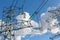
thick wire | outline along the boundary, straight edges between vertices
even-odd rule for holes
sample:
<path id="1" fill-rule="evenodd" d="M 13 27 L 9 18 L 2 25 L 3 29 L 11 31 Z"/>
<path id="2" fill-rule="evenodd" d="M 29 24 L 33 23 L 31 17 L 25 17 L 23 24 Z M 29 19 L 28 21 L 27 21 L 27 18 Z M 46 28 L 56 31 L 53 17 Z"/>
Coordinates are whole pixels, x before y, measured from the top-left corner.
<path id="1" fill-rule="evenodd" d="M 43 1 L 37 9 L 32 15 L 30 18 L 30 19 L 34 19 L 32 17 L 36 14 L 37 15 L 44 6 L 48 1 L 48 0 L 44 1 Z"/>

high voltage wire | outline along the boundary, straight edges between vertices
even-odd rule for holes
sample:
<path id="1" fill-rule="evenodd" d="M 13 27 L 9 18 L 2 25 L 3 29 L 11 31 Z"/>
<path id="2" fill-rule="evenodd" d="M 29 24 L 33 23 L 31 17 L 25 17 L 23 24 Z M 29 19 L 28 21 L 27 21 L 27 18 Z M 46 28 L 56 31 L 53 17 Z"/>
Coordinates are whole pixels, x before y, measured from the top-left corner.
<path id="1" fill-rule="evenodd" d="M 17 3 L 18 5 L 18 0 L 16 0 L 14 7 L 16 7 Z"/>
<path id="2" fill-rule="evenodd" d="M 13 0 L 11 5 L 10 6 L 12 7 L 15 1 L 16 0 Z"/>
<path id="3" fill-rule="evenodd" d="M 17 7 L 16 6 L 18 2 L 18 0 L 13 0 L 11 6 Z M 23 0 L 22 7 L 24 6 L 26 0 Z"/>
<path id="4" fill-rule="evenodd" d="M 48 1 L 49 0 L 44 1 L 46 0 L 43 0 L 43 1 L 37 9 L 32 15 L 30 18 L 30 19 L 34 19 L 32 18 L 35 17 L 44 6 Z"/>
<path id="5" fill-rule="evenodd" d="M 12 8 L 12 6 L 16 6 L 16 5 L 18 2 L 18 0 L 13 0 L 11 6 Z"/>
<path id="6" fill-rule="evenodd" d="M 21 7 L 21 11 L 23 15 L 24 9 L 23 11 L 25 3 L 26 0 L 23 0 L 22 6 Z"/>

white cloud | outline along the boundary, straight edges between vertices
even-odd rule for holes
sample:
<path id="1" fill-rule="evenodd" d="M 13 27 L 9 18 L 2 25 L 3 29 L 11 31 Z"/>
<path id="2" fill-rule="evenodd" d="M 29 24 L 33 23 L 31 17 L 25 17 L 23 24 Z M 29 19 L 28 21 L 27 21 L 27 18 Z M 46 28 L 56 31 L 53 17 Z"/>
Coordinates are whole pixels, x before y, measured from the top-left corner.
<path id="1" fill-rule="evenodd" d="M 41 35 L 48 32 L 48 31 L 51 31 L 52 33 L 54 33 L 54 34 L 57 33 L 60 30 L 58 28 L 56 28 L 57 26 L 56 27 L 52 25 L 55 25 L 55 23 L 58 23 L 57 19 L 55 19 L 49 16 L 52 16 L 52 13 L 46 12 L 41 15 L 41 20 L 40 20 L 41 22 L 40 23 L 41 24 L 41 30 L 39 29 L 38 30 L 32 29 L 32 28 L 25 28 L 18 31 L 16 31 L 17 34 L 16 35 L 24 36 L 23 37 L 28 34 L 39 34 Z M 16 18 L 18 20 L 18 22 L 22 22 L 19 20 L 30 21 L 31 25 L 33 26 L 34 29 L 35 27 L 39 27 L 39 24 L 33 20 L 28 19 L 30 18 L 30 16 L 29 13 L 25 12 L 25 14 L 22 15 L 19 15 Z M 56 7 L 52 7 L 52 8 L 51 7 L 47 10 L 48 11 L 48 10 L 56 9 Z M 28 26 L 28 23 L 27 22 L 24 22 L 25 25 L 27 25 L 26 27 Z M 50 30 L 48 30 L 48 27 Z M 24 18 L 24 16 L 26 17 Z M 48 22 L 50 22 L 48 23 Z M 48 22 L 47 21 L 48 21 Z M 42 24 L 41 23 L 42 23 Z M 18 26 L 18 25 L 17 25 Z M 24 26 L 23 27 L 24 27 Z"/>
<path id="2" fill-rule="evenodd" d="M 34 30 L 33 29 L 32 34 L 35 35 L 37 34 L 42 35 L 47 32 L 47 29 L 43 29 L 45 30 Z"/>
<path id="3" fill-rule="evenodd" d="M 39 24 L 33 20 L 31 20 L 31 25 L 34 27 L 39 27 Z"/>
<path id="4" fill-rule="evenodd" d="M 56 34 L 57 32 L 59 32 L 59 28 L 57 28 L 57 26 L 54 26 L 55 25 L 55 23 L 58 24 L 58 22 L 57 19 L 55 19 L 51 17 L 53 16 L 53 13 L 45 12 L 45 13 L 41 14 L 40 18 L 41 17 L 41 20 L 40 20 L 41 21 L 40 24 L 41 24 L 41 28 L 42 30 L 39 29 L 39 30 L 36 30 L 31 28 L 27 28 L 17 31 L 17 33 L 18 33 L 25 36 L 26 34 L 39 34 L 41 35 L 48 32 L 48 31 L 51 31 L 53 34 Z M 29 20 L 30 17 L 29 13 L 26 13 L 25 11 L 26 15 L 25 16 L 26 16 L 26 18 L 23 17 L 23 15 L 22 16 L 20 15 L 17 16 L 17 19 L 19 23 L 20 20 L 25 20 L 25 21 L 28 21 L 28 19 L 33 27 L 34 29 L 35 27 L 39 27 L 39 24 L 33 20 Z M 48 8 L 48 10 L 46 11 L 53 10 L 54 9 L 55 11 L 56 7 L 50 7 L 50 8 Z M 28 23 L 26 22 L 25 24 L 28 25 Z M 50 30 L 48 30 L 48 27 Z M 20 16 L 21 16 L 21 17 Z M 22 18 L 22 19 L 21 19 Z M 42 23 L 42 24 L 41 24 Z M 22 32 L 21 32 L 22 31 Z M 20 32 L 20 33 L 19 32 Z"/>
<path id="5" fill-rule="evenodd" d="M 49 10 L 54 10 L 58 7 L 48 7 L 46 12 L 51 11 Z"/>
<path id="6" fill-rule="evenodd" d="M 21 36 L 16 36 L 16 39 L 14 40 L 21 40 Z"/>
<path id="7" fill-rule="evenodd" d="M 29 20 L 30 17 L 29 13 L 25 12 L 23 13 L 25 14 L 21 14 L 16 17 L 16 18 L 18 21 L 22 20 L 26 20 L 25 21 Z"/>
<path id="8" fill-rule="evenodd" d="M 30 16 L 29 13 L 26 12 L 24 12 L 25 14 L 19 15 L 16 18 L 18 20 L 18 22 L 20 22 L 19 24 L 16 25 L 16 28 L 17 26 L 20 27 L 21 26 L 21 27 L 24 27 L 24 26 L 27 27 L 27 26 L 30 26 L 31 23 L 31 26 L 33 26 L 33 27 L 39 27 L 39 26 L 37 22 L 35 22 L 34 20 L 30 20 L 29 18 L 30 18 Z M 32 32 L 32 28 L 24 28 L 24 29 L 20 29 L 20 30 L 15 31 L 15 34 L 17 37 L 19 35 L 23 37 L 25 37 L 27 34 L 32 34 L 33 32 Z M 23 24 L 21 24 L 21 20 L 23 20 L 24 21 Z M 20 26 L 17 25 L 20 25 Z M 21 25 L 20 24 L 21 24 Z M 26 25 L 26 26 L 25 25 Z"/>
<path id="9" fill-rule="evenodd" d="M 60 4 L 56 7 L 49 7 L 45 13 L 42 13 L 40 17 L 41 17 L 41 21 L 40 19 L 41 22 L 39 23 L 42 23 L 42 26 L 41 26 L 44 30 L 44 28 L 49 30 L 46 31 L 49 31 L 53 33 L 54 34 L 58 33 L 59 32 L 60 34 L 59 30 L 60 32 L 59 28 L 60 29 L 59 25 L 58 24 L 59 22 L 56 17 L 57 15 L 60 16 L 60 12 L 56 11 L 55 11 L 56 13 L 57 14 L 53 13 L 47 12 L 51 10 L 57 10 L 55 9 L 60 10 Z"/>
<path id="10" fill-rule="evenodd" d="M 44 14 L 46 13 L 43 13 L 42 12 L 41 17 L 46 15 Z"/>
<path id="11" fill-rule="evenodd" d="M 55 27 L 57 28 L 52 28 L 51 31 L 54 35 L 55 34 L 59 32 L 60 31 L 59 28 Z"/>

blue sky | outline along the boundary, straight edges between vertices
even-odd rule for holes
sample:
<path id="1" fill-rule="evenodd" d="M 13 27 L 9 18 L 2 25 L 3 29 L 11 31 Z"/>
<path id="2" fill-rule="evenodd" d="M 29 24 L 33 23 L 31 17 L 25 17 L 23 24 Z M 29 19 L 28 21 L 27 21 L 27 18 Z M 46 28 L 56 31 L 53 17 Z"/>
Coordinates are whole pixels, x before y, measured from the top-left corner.
<path id="1" fill-rule="evenodd" d="M 24 8 L 24 12 L 25 11 L 30 13 L 31 16 L 33 13 L 38 7 L 43 0 L 26 0 Z M 42 9 L 39 13 L 40 14 L 36 15 L 37 16 L 33 19 L 38 22 L 40 18 L 39 18 L 41 14 L 42 13 L 46 11 L 48 7 L 50 7 L 57 6 L 60 2 L 60 0 L 49 0 L 47 3 Z M 28 35 L 24 38 L 21 39 L 23 40 L 28 40 L 26 39 L 33 40 L 49 40 L 49 36 L 53 36 L 52 35 L 51 33 L 47 33 L 43 35 L 38 35 L 31 37 L 30 36 L 32 35 Z M 3 7 L 9 7 L 11 5 L 12 1 L 13 0 L 0 0 L 0 20 L 2 16 Z M 21 6 L 22 0 L 19 0 L 18 5 L 16 6 Z"/>

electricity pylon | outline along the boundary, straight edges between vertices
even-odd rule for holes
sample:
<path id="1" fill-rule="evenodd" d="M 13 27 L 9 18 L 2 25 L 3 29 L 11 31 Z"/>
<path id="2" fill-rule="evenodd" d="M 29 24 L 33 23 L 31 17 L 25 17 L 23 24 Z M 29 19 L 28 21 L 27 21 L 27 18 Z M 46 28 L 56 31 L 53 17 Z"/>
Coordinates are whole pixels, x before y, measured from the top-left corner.
<path id="1" fill-rule="evenodd" d="M 8 8 L 3 8 L 3 10 L 2 21 L 5 23 L 2 24 L 1 22 L 1 29 L 0 34 L 4 34 L 4 36 L 5 40 L 7 39 L 10 40 L 15 40 L 14 36 L 15 38 L 14 31 L 19 30 L 25 28 L 32 27 L 30 23 L 30 21 L 20 20 L 22 25 L 23 23 L 24 25 L 24 21 L 25 22 L 29 23 L 29 26 L 25 27 L 14 28 L 16 27 L 14 26 L 18 24 L 16 18 L 16 16 L 18 16 L 20 12 L 21 13 L 23 13 L 21 15 L 25 14 L 24 13 L 24 12 L 23 8 L 25 3 L 23 3 L 21 8 L 17 8 L 17 7 L 16 6 L 18 2 L 18 0 L 13 0 L 12 5 Z M 33 19 L 38 13 L 45 4 L 46 4 L 48 0 L 46 0 L 46 3 L 45 0 L 43 0 L 42 4 L 39 6 L 39 7 L 30 18 L 31 19 Z M 19 13 L 17 13 L 16 10 L 17 9 L 18 9 L 19 12 Z M 39 28 L 33 28 L 36 29 L 41 29 Z"/>

